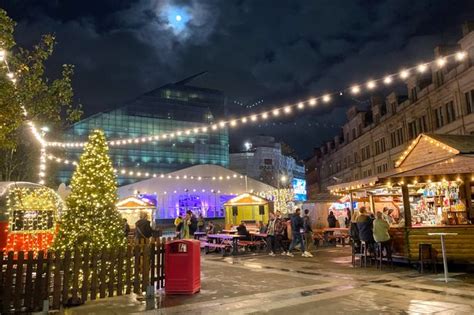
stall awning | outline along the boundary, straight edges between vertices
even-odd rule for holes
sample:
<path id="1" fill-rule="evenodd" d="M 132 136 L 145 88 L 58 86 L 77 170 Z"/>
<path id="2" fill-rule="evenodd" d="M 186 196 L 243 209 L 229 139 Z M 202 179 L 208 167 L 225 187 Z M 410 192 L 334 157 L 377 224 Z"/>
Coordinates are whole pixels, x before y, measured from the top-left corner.
<path id="1" fill-rule="evenodd" d="M 380 176 L 381 179 L 418 177 L 435 176 L 455 175 L 470 174 L 474 173 L 474 155 L 460 155 L 449 158 L 426 165 L 416 168 L 408 170 L 403 170 L 399 172 L 395 172 Z"/>
<path id="2" fill-rule="evenodd" d="M 336 185 L 328 186 L 328 190 L 332 191 L 330 192 L 345 190 L 352 190 L 361 189 L 361 188 L 373 186 L 378 182 L 379 178 L 376 176 L 372 177 L 369 177 L 359 180 L 338 184 Z"/>
<path id="3" fill-rule="evenodd" d="M 229 206 L 250 205 L 264 205 L 268 204 L 268 200 L 265 199 L 261 197 L 248 193 L 244 193 L 229 200 L 223 205 L 225 206 Z"/>

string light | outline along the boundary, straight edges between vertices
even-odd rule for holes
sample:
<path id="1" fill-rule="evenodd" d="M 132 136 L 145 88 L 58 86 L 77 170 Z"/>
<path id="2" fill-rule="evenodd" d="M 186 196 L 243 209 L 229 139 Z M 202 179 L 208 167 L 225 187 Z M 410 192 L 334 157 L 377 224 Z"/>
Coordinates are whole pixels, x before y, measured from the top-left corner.
<path id="1" fill-rule="evenodd" d="M 160 135 L 151 135 L 146 137 L 142 137 L 125 139 L 117 139 L 108 141 L 109 146 L 119 146 L 133 143 L 156 142 L 160 139 L 174 138 L 175 134 L 178 136 L 186 135 L 190 135 L 192 131 L 196 134 L 201 132 L 205 133 L 210 130 L 215 131 L 219 128 L 224 128 L 228 125 L 236 127 L 239 121 L 246 124 L 249 117 L 252 122 L 258 121 L 258 116 L 265 120 L 269 117 L 268 112 L 262 112 L 245 116 L 228 121 L 221 121 L 217 124 L 211 124 L 210 128 L 205 127 L 190 129 L 184 131 L 178 130 L 173 132 Z M 430 65 L 435 64 L 442 68 L 451 58 L 458 61 L 464 60 L 467 52 L 459 51 L 454 54 L 449 55 L 416 67 L 408 68 L 403 70 L 398 73 L 389 74 L 383 78 L 375 79 L 370 81 L 366 84 L 367 90 L 374 89 L 377 85 L 377 81 L 383 81 L 387 85 L 393 82 L 393 78 L 397 76 L 403 79 L 408 77 L 411 70 L 416 69 L 421 72 L 426 70 Z M 331 95 L 342 95 L 344 91 L 349 90 L 354 94 L 362 92 L 361 85 L 355 85 L 337 92 L 330 93 L 317 97 L 313 97 L 305 101 L 301 101 L 295 104 L 289 105 L 279 108 L 274 109 L 274 112 L 282 110 L 286 113 L 290 113 L 294 107 L 301 109 L 305 108 L 305 103 L 308 103 L 310 107 L 314 107 L 319 99 L 326 103 L 331 102 Z M 36 139 L 45 146 L 68 148 L 80 148 L 85 146 L 85 142 L 48 142 L 32 128 L 31 129 Z M 16 79 L 13 72 L 8 67 L 5 56 L 5 52 L 0 49 L 0 58 L 7 66 L 7 75 L 15 85 Z M 26 110 L 23 108 L 25 115 Z"/>
<path id="2" fill-rule="evenodd" d="M 449 59 L 453 59 L 459 61 L 465 58 L 467 52 L 461 51 L 457 52 L 457 53 L 440 58 L 435 61 L 428 62 L 418 66 L 401 70 L 400 72 L 388 75 L 383 78 L 375 79 L 370 81 L 366 84 L 367 90 L 371 90 L 376 87 L 378 81 L 382 81 L 386 84 L 390 84 L 393 82 L 393 78 L 397 76 L 404 80 L 409 77 L 411 70 L 426 71 L 431 64 L 436 64 L 439 66 L 443 66 Z M 300 109 L 304 108 L 304 104 L 307 103 L 311 106 L 315 106 L 317 104 L 317 100 L 320 99 L 324 102 L 329 102 L 332 95 L 339 95 L 346 91 L 352 92 L 353 94 L 362 92 L 361 85 L 356 85 L 340 91 L 331 93 L 318 97 L 311 98 L 305 101 L 279 108 L 273 109 L 276 111 L 277 109 L 279 113 L 286 108 L 291 111 L 294 106 Z M 222 121 L 218 123 L 219 127 L 223 128 L 228 125 L 235 126 L 240 122 L 246 123 L 249 119 L 245 116 L 243 117 L 234 119 L 235 122 L 229 121 Z M 85 144 L 80 142 L 76 144 L 72 143 L 54 142 L 47 142 L 48 146 L 71 147 L 81 147 Z M 115 145 L 124 145 L 133 142 L 135 138 L 130 139 L 110 140 L 108 144 Z M 250 115 L 250 120 L 254 122 L 258 120 L 258 117 L 265 119 L 269 118 L 268 112 L 262 112 Z M 215 130 L 219 129 L 212 124 L 210 129 L 205 127 L 198 130 L 194 129 L 194 133 L 207 132 L 210 130 Z M 157 139 L 154 135 L 146 138 L 139 138 L 141 142 L 151 141 L 156 141 Z M 191 131 L 187 130 L 184 134 L 190 135 Z M 164 134 L 163 137 L 170 136 L 170 134 Z"/>

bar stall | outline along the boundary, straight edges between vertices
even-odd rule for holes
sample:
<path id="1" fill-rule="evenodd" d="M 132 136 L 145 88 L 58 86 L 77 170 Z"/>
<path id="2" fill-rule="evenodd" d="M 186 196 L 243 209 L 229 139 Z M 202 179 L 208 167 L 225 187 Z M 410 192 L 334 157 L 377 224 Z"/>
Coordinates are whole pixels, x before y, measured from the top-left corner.
<path id="1" fill-rule="evenodd" d="M 424 134 L 417 137 L 399 159 L 393 171 L 381 174 L 369 181 L 344 183 L 330 187 L 331 193 L 352 198 L 358 194 L 366 194 L 370 200 L 367 209 L 374 213 L 381 210 L 390 225 L 390 234 L 393 240 L 394 254 L 410 261 L 415 261 L 419 259 L 420 244 L 429 244 L 438 254 L 442 251 L 439 233 L 447 233 L 445 240 L 447 259 L 454 262 L 469 263 L 474 262 L 474 213 L 473 208 L 474 136 L 466 135 L 442 135 Z M 352 207 L 351 211 L 359 210 Z"/>

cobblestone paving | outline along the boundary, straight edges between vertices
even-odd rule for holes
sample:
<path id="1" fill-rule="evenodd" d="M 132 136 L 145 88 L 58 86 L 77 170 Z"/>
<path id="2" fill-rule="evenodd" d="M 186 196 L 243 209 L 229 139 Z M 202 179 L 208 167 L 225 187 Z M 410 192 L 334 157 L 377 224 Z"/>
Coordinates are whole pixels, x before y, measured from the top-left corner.
<path id="1" fill-rule="evenodd" d="M 326 248 L 315 251 L 313 258 L 277 256 L 273 258 L 263 254 L 225 258 L 213 255 L 204 256 L 202 262 L 202 288 L 200 293 L 192 296 L 166 296 L 158 291 L 156 301 L 157 309 L 145 311 L 145 303 L 133 295 L 90 302 L 83 306 L 65 310 L 65 314 L 264 314 L 408 314 L 474 314 L 474 283 L 472 274 L 462 272 L 450 275 L 457 279 L 447 284 L 436 280 L 440 275 L 427 274 L 421 275 L 414 269 L 405 266 L 386 267 L 381 271 L 373 267 L 363 268 L 352 268 L 350 261 L 350 248 Z"/>

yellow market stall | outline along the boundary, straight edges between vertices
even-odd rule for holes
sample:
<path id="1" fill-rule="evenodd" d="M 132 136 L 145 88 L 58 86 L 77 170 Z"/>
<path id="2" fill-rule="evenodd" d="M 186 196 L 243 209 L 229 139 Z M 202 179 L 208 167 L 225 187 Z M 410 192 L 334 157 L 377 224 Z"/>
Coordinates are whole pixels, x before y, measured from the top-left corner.
<path id="1" fill-rule="evenodd" d="M 146 212 L 148 216 L 148 219 L 152 221 L 153 217 L 153 213 L 155 209 L 155 205 L 152 203 L 142 199 L 132 196 L 119 200 L 117 207 L 119 211 L 123 218 L 127 219 L 128 224 L 129 224 L 131 229 L 135 229 L 135 224 L 140 218 L 140 212 Z"/>
<path id="2" fill-rule="evenodd" d="M 266 224 L 268 222 L 270 203 L 267 199 L 248 193 L 244 193 L 233 198 L 224 204 L 225 210 L 225 219 L 226 227 L 234 225 L 239 225 L 243 221 L 256 221 L 254 222 L 262 221 Z"/>

